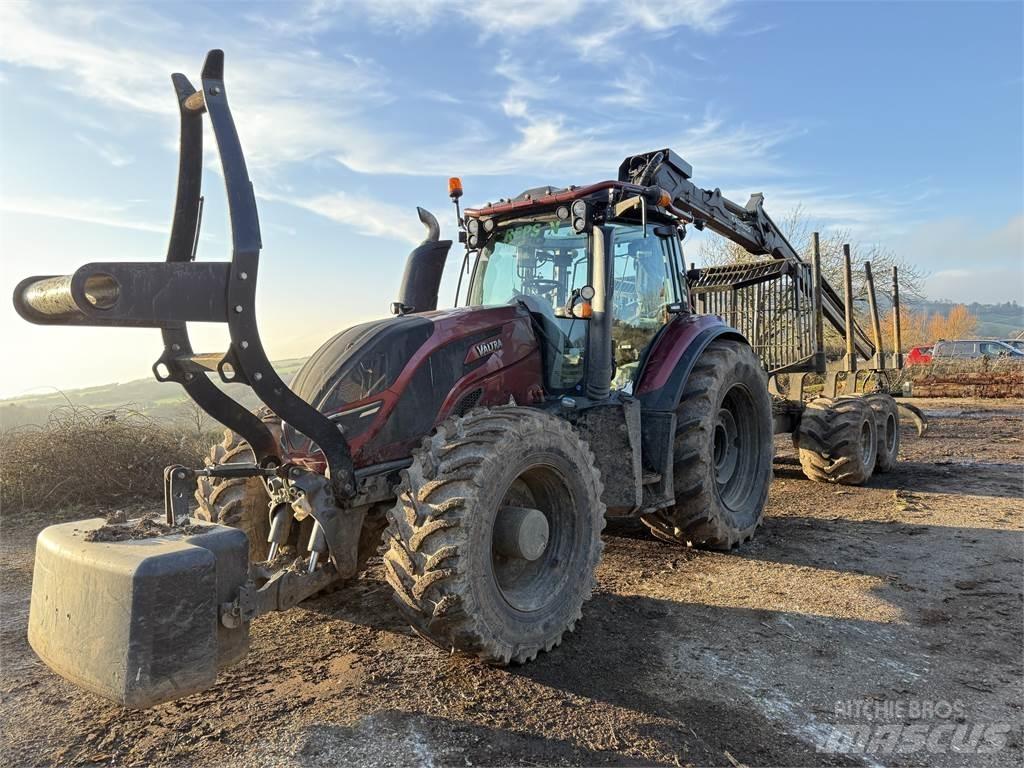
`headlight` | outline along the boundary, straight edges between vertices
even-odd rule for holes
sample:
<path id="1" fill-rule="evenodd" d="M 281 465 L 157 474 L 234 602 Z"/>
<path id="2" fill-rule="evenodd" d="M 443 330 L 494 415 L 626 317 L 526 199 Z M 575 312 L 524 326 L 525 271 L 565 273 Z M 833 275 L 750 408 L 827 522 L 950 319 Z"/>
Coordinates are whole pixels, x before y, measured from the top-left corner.
<path id="1" fill-rule="evenodd" d="M 588 207 L 585 201 L 581 199 L 573 202 L 571 208 L 573 229 L 578 233 L 584 232 L 587 226 L 588 212 Z"/>

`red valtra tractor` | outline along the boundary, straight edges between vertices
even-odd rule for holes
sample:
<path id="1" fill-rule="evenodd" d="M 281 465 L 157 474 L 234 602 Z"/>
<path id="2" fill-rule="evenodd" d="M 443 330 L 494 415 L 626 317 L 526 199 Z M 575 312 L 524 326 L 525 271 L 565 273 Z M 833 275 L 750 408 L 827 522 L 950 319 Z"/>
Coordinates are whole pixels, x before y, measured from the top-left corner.
<path id="1" fill-rule="evenodd" d="M 694 313 L 680 246 L 688 225 L 739 217 L 717 194 L 692 185 L 690 165 L 668 149 L 626 157 L 615 180 L 566 189 L 540 188 L 458 215 L 468 277 L 455 308 L 438 310 L 438 290 L 449 249 L 432 214 L 419 210 L 428 235 L 410 254 L 391 317 L 344 329 L 315 352 L 288 385 L 278 376 L 263 350 L 254 312 L 261 244 L 255 197 L 228 104 L 220 50 L 207 56 L 198 92 L 180 73 L 172 77 L 180 109 L 181 149 L 177 196 L 166 262 L 90 262 L 71 275 L 29 277 L 14 292 L 17 311 L 33 323 L 160 328 L 165 348 L 153 368 L 157 380 L 175 383 L 229 431 L 204 468 L 166 468 L 164 521 L 157 526 L 95 519 L 48 527 L 38 539 L 29 629 L 30 644 L 50 667 L 76 684 L 128 706 L 146 707 L 204 689 L 247 651 L 250 622 L 263 613 L 287 608 L 358 572 L 383 545 L 385 575 L 412 627 L 428 641 L 500 664 L 528 661 L 558 645 L 577 622 L 593 588 L 606 516 L 638 517 L 661 539 L 727 550 L 749 539 L 761 521 L 772 473 L 773 411 L 764 366 L 746 338 L 716 315 Z M 223 169 L 232 235 L 231 261 L 195 260 L 200 221 L 204 115 L 210 120 Z M 231 342 L 226 353 L 202 354 L 191 349 L 189 322 L 226 322 Z M 249 386 L 266 406 L 253 414 L 227 394 L 238 386 Z M 742 215 L 755 218 L 764 236 L 780 237 L 754 197 Z M 453 178 L 449 193 L 458 202 L 462 184 Z"/>

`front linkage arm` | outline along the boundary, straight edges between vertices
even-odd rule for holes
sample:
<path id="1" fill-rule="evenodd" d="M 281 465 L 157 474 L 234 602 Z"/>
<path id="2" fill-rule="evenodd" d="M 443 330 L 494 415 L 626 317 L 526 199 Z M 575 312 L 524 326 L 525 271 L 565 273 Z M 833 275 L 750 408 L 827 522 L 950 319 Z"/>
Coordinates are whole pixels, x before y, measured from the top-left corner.
<path id="1" fill-rule="evenodd" d="M 255 196 L 227 99 L 223 74 L 224 52 L 211 50 L 202 69 L 202 91 L 197 91 L 183 74 L 171 75 L 180 111 L 180 155 L 176 202 L 165 262 L 104 262 L 87 264 L 68 276 L 35 276 L 22 281 L 15 289 L 14 304 L 20 315 L 33 323 L 48 324 L 160 328 L 165 348 L 153 368 L 157 380 L 178 382 L 205 412 L 243 437 L 253 448 L 258 464 L 233 470 L 251 476 L 270 476 L 281 469 L 280 447 L 265 423 L 208 379 L 207 372 L 216 372 L 225 384 L 247 384 L 270 410 L 319 446 L 328 467 L 328 484 L 317 491 L 321 501 L 311 515 L 326 526 L 332 559 L 344 558 L 330 533 L 341 529 L 319 511 L 356 495 L 356 479 L 349 445 L 337 426 L 289 389 L 273 368 L 262 345 L 255 317 L 255 291 L 262 245 Z M 203 114 L 210 118 L 223 170 L 232 236 L 232 253 L 230 262 L 195 262 L 202 210 Z M 195 354 L 187 330 L 187 322 L 226 322 L 232 343 L 224 354 Z M 181 484 L 209 471 L 170 467 L 165 474 L 165 505 L 169 522 L 184 518 Z M 293 471 L 282 480 L 293 482 L 306 473 Z M 347 568 L 346 562 L 336 562 L 339 572 Z"/>

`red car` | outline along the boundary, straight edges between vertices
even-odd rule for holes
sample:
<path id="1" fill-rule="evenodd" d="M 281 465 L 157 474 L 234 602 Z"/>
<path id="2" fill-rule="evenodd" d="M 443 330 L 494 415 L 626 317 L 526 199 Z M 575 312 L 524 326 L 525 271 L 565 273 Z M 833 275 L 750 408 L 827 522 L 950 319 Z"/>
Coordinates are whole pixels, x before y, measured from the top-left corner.
<path id="1" fill-rule="evenodd" d="M 930 363 L 932 359 L 933 345 L 914 346 L 907 355 L 906 362 L 907 365 L 922 364 Z"/>

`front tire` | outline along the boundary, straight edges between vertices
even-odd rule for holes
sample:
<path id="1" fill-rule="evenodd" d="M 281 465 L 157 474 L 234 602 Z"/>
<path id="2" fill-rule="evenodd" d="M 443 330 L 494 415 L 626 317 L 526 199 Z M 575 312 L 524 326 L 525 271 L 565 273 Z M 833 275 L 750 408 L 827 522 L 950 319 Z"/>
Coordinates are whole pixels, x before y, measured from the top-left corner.
<path id="1" fill-rule="evenodd" d="M 749 345 L 739 340 L 719 339 L 711 343 L 701 355 L 688 378 L 678 406 L 673 469 L 675 506 L 643 516 L 642 520 L 656 538 L 675 543 L 699 545 L 714 549 L 726 550 L 750 539 L 761 522 L 772 475 L 773 441 L 772 414 L 765 375 L 758 359 Z"/>
<path id="2" fill-rule="evenodd" d="M 269 513 L 269 495 L 260 478 L 213 478 L 200 476 L 197 481 L 195 496 L 198 506 L 194 514 L 197 519 L 236 528 L 245 532 L 249 542 L 249 562 L 261 562 L 266 560 L 270 549 L 267 539 L 270 530 Z M 222 441 L 212 447 L 204 464 L 208 467 L 256 463 L 255 453 L 247 442 L 230 429 L 225 429 Z M 271 425 L 271 429 L 279 429 L 279 422 Z"/>
<path id="3" fill-rule="evenodd" d="M 413 464 L 404 475 L 395 506 L 388 512 L 387 546 L 384 559 L 386 576 L 405 615 L 418 633 L 441 648 L 461 650 L 496 664 L 528 661 L 558 645 L 567 631 L 572 631 L 595 585 L 595 571 L 603 546 L 600 535 L 605 523 L 601 481 L 591 451 L 566 421 L 530 408 L 508 406 L 474 411 L 465 417 L 448 419 L 413 454 Z"/>

